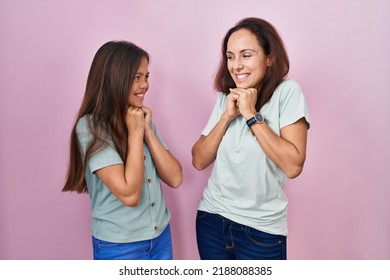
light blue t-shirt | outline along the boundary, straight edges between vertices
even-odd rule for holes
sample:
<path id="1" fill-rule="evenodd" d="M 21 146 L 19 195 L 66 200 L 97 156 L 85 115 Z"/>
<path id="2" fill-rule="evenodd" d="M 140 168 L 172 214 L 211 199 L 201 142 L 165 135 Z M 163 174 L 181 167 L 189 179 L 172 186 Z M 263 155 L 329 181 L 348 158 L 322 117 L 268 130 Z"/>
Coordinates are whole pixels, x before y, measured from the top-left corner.
<path id="1" fill-rule="evenodd" d="M 286 176 L 265 154 L 251 130 L 247 125 L 244 117 L 240 115 L 231 122 L 219 146 L 211 175 L 204 190 L 198 209 L 223 216 L 231 220 L 268 233 L 287 236 L 287 218 L 288 202 L 283 190 Z M 293 80 L 286 80 L 279 85 L 268 103 L 263 106 L 260 111 L 264 118 L 267 125 L 278 135 L 283 127 L 294 123 L 300 119 L 305 118 L 309 127 L 310 122 L 308 112 L 307 104 L 299 84 Z M 220 93 L 210 118 L 201 135 L 208 135 L 217 123 L 225 110 L 227 97 L 224 93 Z"/>
<path id="2" fill-rule="evenodd" d="M 128 207 L 121 203 L 110 191 L 99 178 L 95 172 L 101 168 L 116 164 L 123 164 L 122 160 L 115 148 L 111 139 L 110 145 L 97 153 L 90 158 L 87 163 L 86 174 L 86 182 L 92 205 L 92 220 L 91 227 L 92 235 L 97 238 L 106 241 L 118 243 L 133 242 L 152 239 L 160 235 L 167 226 L 170 219 L 170 212 L 166 207 L 160 182 L 156 169 L 147 145 L 144 142 L 144 181 L 140 203 L 135 207 Z M 91 136 L 88 124 L 89 116 L 84 116 L 79 121 L 76 128 L 78 139 L 84 153 L 91 140 Z M 153 122 L 151 125 L 154 132 L 162 145 L 167 148 L 157 131 Z"/>

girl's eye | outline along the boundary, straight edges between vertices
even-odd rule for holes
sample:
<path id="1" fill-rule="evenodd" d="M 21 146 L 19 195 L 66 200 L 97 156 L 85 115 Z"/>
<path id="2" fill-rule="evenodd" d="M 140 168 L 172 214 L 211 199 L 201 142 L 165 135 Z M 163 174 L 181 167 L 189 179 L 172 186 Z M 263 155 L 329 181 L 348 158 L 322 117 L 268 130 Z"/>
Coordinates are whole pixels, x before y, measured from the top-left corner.
<path id="1" fill-rule="evenodd" d="M 244 58 L 248 58 L 252 56 L 249 54 L 244 54 L 243 56 Z"/>
<path id="2" fill-rule="evenodd" d="M 135 76 L 134 80 L 137 81 L 140 79 L 140 76 Z"/>
<path id="3" fill-rule="evenodd" d="M 232 60 L 234 58 L 231 56 L 227 56 L 227 57 L 228 60 Z"/>
<path id="4" fill-rule="evenodd" d="M 149 77 L 149 75 L 146 75 L 145 78 L 146 81 L 148 81 Z"/>

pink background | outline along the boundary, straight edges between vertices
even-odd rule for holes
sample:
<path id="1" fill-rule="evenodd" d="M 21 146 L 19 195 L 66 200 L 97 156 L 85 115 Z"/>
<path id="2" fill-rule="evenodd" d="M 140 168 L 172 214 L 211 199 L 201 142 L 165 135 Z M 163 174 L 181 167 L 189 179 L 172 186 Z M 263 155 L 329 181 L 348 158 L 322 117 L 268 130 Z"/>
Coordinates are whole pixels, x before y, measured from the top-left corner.
<path id="1" fill-rule="evenodd" d="M 151 54 L 151 86 L 145 103 L 154 111 L 154 120 L 167 144 L 182 163 L 185 179 L 180 190 L 171 190 L 164 186 L 167 202 L 172 214 L 174 255 L 176 259 L 198 259 L 195 234 L 195 214 L 210 168 L 199 173 L 191 165 L 191 148 L 208 119 L 216 97 L 211 84 L 219 59 L 220 43 L 227 29 L 243 17 L 252 16 L 262 17 L 275 25 L 285 41 L 291 62 L 290 76 L 301 84 L 308 101 L 312 124 L 309 134 L 307 159 L 304 172 L 299 178 L 287 181 L 285 189 L 290 202 L 289 219 L 288 258 L 293 259 L 390 259 L 390 186 L 389 182 L 390 162 L 390 90 L 388 85 L 390 76 L 390 0 L 267 1 L 255 0 L 228 1 L 224 0 L 102 1 L 0 0 L 0 259 L 91 259 L 90 204 L 88 195 L 61 193 L 66 171 L 70 130 L 81 101 L 90 64 L 97 49 L 106 41 L 122 39 L 136 42 Z"/>

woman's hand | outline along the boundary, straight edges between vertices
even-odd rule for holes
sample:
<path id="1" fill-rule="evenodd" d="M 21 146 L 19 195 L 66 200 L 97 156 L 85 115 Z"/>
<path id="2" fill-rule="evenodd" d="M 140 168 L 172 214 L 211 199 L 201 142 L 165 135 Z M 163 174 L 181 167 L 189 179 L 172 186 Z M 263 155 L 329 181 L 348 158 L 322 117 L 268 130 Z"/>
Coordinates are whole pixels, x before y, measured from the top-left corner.
<path id="1" fill-rule="evenodd" d="M 235 92 L 230 92 L 227 96 L 227 101 L 225 110 L 224 114 L 229 121 L 230 122 L 235 119 L 238 115 L 240 115 L 239 107 L 237 105 L 237 101 L 240 95 Z"/>
<path id="2" fill-rule="evenodd" d="M 256 89 L 254 88 L 242 89 L 244 88 L 233 88 L 235 89 L 231 89 L 231 91 L 229 95 L 236 97 L 236 103 L 239 113 L 244 116 L 245 120 L 250 118 L 255 114 L 256 110 L 256 106 L 257 98 L 258 94 Z"/>

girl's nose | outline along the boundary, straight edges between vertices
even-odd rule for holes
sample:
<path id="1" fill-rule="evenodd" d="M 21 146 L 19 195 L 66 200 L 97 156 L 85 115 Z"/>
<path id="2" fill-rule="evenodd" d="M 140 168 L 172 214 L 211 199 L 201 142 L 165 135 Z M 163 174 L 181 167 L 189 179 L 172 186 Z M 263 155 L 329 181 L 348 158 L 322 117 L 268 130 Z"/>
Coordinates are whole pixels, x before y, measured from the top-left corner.
<path id="1" fill-rule="evenodd" d="M 146 80 L 142 80 L 141 84 L 140 85 L 141 88 L 143 89 L 148 88 L 148 81 Z"/>

